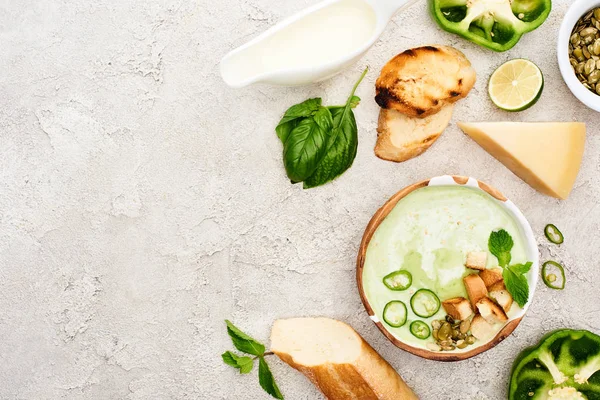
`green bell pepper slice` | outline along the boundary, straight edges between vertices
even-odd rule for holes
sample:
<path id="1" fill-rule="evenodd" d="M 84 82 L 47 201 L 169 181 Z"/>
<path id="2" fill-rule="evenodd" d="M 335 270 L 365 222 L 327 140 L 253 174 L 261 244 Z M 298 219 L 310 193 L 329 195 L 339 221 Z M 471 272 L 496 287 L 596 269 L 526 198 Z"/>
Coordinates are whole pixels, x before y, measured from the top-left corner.
<path id="1" fill-rule="evenodd" d="M 600 336 L 585 330 L 576 330 L 565 329 L 552 332 L 542 338 L 541 342 L 536 346 L 525 349 L 517 358 L 513 364 L 509 389 L 509 400 L 536 400 L 560 398 L 576 400 L 600 400 Z"/>
<path id="2" fill-rule="evenodd" d="M 460 35 L 477 44 L 496 51 L 501 52 L 511 49 L 520 39 L 522 35 L 539 27 L 547 18 L 552 8 L 551 0 L 429 0 L 431 14 L 436 21 L 444 30 Z"/>

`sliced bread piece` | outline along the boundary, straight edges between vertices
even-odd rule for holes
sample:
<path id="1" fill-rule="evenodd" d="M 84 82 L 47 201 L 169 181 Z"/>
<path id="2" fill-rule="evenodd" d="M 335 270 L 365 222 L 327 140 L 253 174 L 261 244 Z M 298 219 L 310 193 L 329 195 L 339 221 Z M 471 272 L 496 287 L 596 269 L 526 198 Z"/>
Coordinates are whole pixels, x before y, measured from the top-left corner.
<path id="1" fill-rule="evenodd" d="M 493 268 L 491 269 L 485 269 L 479 273 L 480 278 L 483 280 L 485 285 L 488 289 L 498 282 L 503 282 L 503 278 L 502 273 L 503 272 L 502 268 Z"/>
<path id="2" fill-rule="evenodd" d="M 503 323 L 507 321 L 508 317 L 502 307 L 489 298 L 485 297 L 478 301 L 476 305 L 477 309 L 483 318 L 487 321 L 492 324 L 499 323 Z"/>
<path id="3" fill-rule="evenodd" d="M 478 274 L 472 274 L 463 278 L 464 283 L 469 299 L 474 310 L 477 310 L 476 305 L 482 298 L 486 298 L 488 293 L 485 285 L 483 281 Z"/>
<path id="4" fill-rule="evenodd" d="M 445 105 L 454 103 L 467 95 L 474 85 L 476 80 L 476 72 L 469 61 L 462 52 L 448 46 L 424 46 L 407 50 L 391 59 L 382 69 L 381 73 L 376 82 L 376 95 L 375 100 L 380 107 L 386 109 L 394 109 L 404 114 L 414 117 L 423 118 L 438 113 Z"/>
<path id="5" fill-rule="evenodd" d="M 509 311 L 513 303 L 513 298 L 506 288 L 504 282 L 505 281 L 500 281 L 492 285 L 489 289 L 489 296 L 494 300 L 502 307 L 505 312 Z"/>
<path id="6" fill-rule="evenodd" d="M 437 113 L 425 118 L 410 117 L 392 109 L 380 109 L 378 128 L 378 139 L 375 148 L 375 152 L 376 156 L 382 159 L 397 162 L 402 162 L 418 156 L 427 150 L 439 137 L 446 128 L 451 120 L 453 108 L 453 103 L 445 106 Z"/>
<path id="7" fill-rule="evenodd" d="M 472 269 L 482 271 L 486 269 L 488 253 L 484 251 L 482 252 L 471 252 L 467 253 L 467 256 L 465 264 L 466 267 Z"/>
<path id="8" fill-rule="evenodd" d="M 479 340 L 484 340 L 488 339 L 493 335 L 494 331 L 494 327 L 484 319 L 481 315 L 477 314 L 473 319 L 471 323 L 470 329 L 473 336 Z"/>
<path id="9" fill-rule="evenodd" d="M 442 305 L 449 316 L 450 315 L 454 320 L 458 320 L 460 321 L 465 320 L 470 317 L 474 313 L 468 300 L 463 297 L 456 297 L 442 302 Z"/>
<path id="10" fill-rule="evenodd" d="M 389 364 L 346 323 L 326 318 L 295 318 L 275 321 L 271 334 L 271 350 L 285 362 L 305 375 L 322 391 L 327 399 L 338 400 L 390 400 L 394 399 L 417 400 L 418 398 Z"/>

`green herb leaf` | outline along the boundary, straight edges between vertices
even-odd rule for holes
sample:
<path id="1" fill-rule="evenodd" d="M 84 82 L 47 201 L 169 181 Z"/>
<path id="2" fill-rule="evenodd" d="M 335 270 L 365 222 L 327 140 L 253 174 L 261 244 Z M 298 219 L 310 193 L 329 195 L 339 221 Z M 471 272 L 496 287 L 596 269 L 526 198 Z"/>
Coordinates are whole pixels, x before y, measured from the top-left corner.
<path id="1" fill-rule="evenodd" d="M 333 130 L 330 136 L 327 145 L 327 152 L 312 175 L 307 178 L 304 182 L 304 189 L 320 186 L 336 178 L 350 168 L 357 154 L 358 142 L 358 130 L 354 114 L 352 108 L 357 105 L 360 100 L 354 93 L 369 69 L 367 68 L 356 83 L 344 107 L 330 109 L 333 117 Z"/>
<path id="2" fill-rule="evenodd" d="M 268 365 L 263 357 L 259 357 L 259 382 L 261 387 L 268 393 L 273 397 L 277 399 L 283 400 L 283 396 L 280 391 L 268 366 Z"/>
<path id="3" fill-rule="evenodd" d="M 245 374 L 250 372 L 253 367 L 253 359 L 249 357 L 243 356 L 241 357 L 229 351 L 222 354 L 222 358 L 225 364 L 229 365 L 237 369 L 239 369 L 241 374 Z"/>
<path id="4" fill-rule="evenodd" d="M 525 274 L 529 272 L 532 266 L 532 262 L 528 262 L 524 264 L 516 264 L 509 267 L 513 271 L 518 274 Z"/>
<path id="5" fill-rule="evenodd" d="M 355 108 L 359 105 L 361 100 L 360 97 L 353 95 L 350 99 L 350 106 L 351 108 Z M 342 109 L 346 107 L 345 103 L 344 105 L 330 106 L 326 107 L 329 108 L 332 112 L 337 109 Z"/>
<path id="6" fill-rule="evenodd" d="M 357 153 L 358 143 L 358 133 L 356 121 L 353 112 L 346 114 L 346 118 L 342 119 L 344 115 L 343 109 L 336 109 L 331 111 L 334 119 L 334 126 L 339 120 L 339 132 L 333 132 L 331 136 L 336 136 L 336 139 L 323 158 L 312 175 L 305 180 L 303 187 L 306 189 L 320 186 L 336 178 L 349 169 L 352 165 Z"/>
<path id="7" fill-rule="evenodd" d="M 262 356 L 265 352 L 265 346 L 244 333 L 232 324 L 229 320 L 225 320 L 227 327 L 227 331 L 232 340 L 235 347 L 240 351 L 245 353 L 254 355 L 258 356 Z"/>
<path id="8" fill-rule="evenodd" d="M 522 307 L 527 303 L 529 296 L 529 287 L 528 282 L 526 278 L 523 274 L 519 273 L 519 270 L 512 267 L 513 266 L 509 266 L 504 268 L 503 273 L 504 282 L 507 289 L 519 306 Z"/>
<path id="9" fill-rule="evenodd" d="M 276 133 L 284 145 L 288 136 L 299 123 L 302 118 L 310 117 L 316 113 L 320 106 L 322 101 L 321 98 L 312 98 L 293 106 L 288 109 L 279 123 L 276 128 Z"/>
<path id="10" fill-rule="evenodd" d="M 497 258 L 500 266 L 505 267 L 510 263 L 511 259 L 511 250 L 514 244 L 513 240 L 509 233 L 503 229 L 496 232 L 492 232 L 489 239 L 488 244 L 489 249 L 492 254 Z"/>
<path id="11" fill-rule="evenodd" d="M 331 112 L 325 107 L 320 107 L 316 112 L 314 116 L 303 119 L 293 130 L 286 139 L 284 146 L 284 152 L 283 156 L 285 168 L 288 176 L 292 182 L 301 182 L 313 174 L 325 154 L 327 150 L 327 140 L 333 124 Z"/>

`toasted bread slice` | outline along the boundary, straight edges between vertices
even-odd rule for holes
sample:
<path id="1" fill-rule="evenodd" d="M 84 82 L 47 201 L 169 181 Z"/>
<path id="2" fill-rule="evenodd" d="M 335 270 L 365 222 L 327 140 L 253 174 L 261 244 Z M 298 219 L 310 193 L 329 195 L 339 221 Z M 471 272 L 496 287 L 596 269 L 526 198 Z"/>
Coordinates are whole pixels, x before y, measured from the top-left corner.
<path id="1" fill-rule="evenodd" d="M 481 299 L 487 297 L 488 292 L 486 287 L 482 279 L 476 274 L 472 274 L 463 278 L 464 283 L 469 299 L 474 310 L 477 310 L 476 305 Z"/>
<path id="2" fill-rule="evenodd" d="M 447 313 L 449 315 L 455 320 L 464 320 L 470 317 L 474 313 L 468 300 L 463 297 L 456 297 L 442 302 L 442 305 Z"/>
<path id="3" fill-rule="evenodd" d="M 508 291 L 505 286 L 504 281 L 500 281 L 492 285 L 489 289 L 489 296 L 494 300 L 502 307 L 505 312 L 509 311 L 513 303 L 513 297 Z"/>
<path id="4" fill-rule="evenodd" d="M 391 110 L 381 109 L 379 114 L 378 137 L 377 143 L 375 147 L 375 154 L 381 159 L 398 162 L 402 162 L 415 157 L 426 151 L 439 137 L 448 125 L 452 117 L 453 105 L 449 104 L 442 108 L 439 113 L 425 118 L 417 118 L 407 116 L 395 110 Z"/>
<path id="5" fill-rule="evenodd" d="M 502 274 L 503 270 L 500 268 L 494 268 L 492 269 L 486 269 L 480 272 L 479 275 L 484 282 L 486 287 L 488 289 L 498 282 L 503 282 L 503 278 Z"/>
<path id="6" fill-rule="evenodd" d="M 305 375 L 321 390 L 327 399 L 352 400 L 356 399 L 373 400 L 395 399 L 417 400 L 418 398 L 389 364 L 348 325 L 342 322 L 326 318 L 296 318 L 275 321 L 271 334 L 271 350 L 285 362 Z"/>
<path id="7" fill-rule="evenodd" d="M 477 309 L 483 318 L 487 321 L 492 324 L 499 323 L 503 323 L 507 321 L 508 317 L 502 307 L 489 298 L 485 297 L 478 301 L 476 305 Z"/>
<path id="8" fill-rule="evenodd" d="M 492 335 L 494 331 L 493 326 L 484 319 L 481 315 L 477 314 L 473 319 L 471 323 L 470 329 L 473 336 L 479 340 L 484 340 L 489 339 Z"/>
<path id="9" fill-rule="evenodd" d="M 467 253 L 467 256 L 465 266 L 471 269 L 482 271 L 486 269 L 487 260 L 488 254 L 484 251 L 482 252 L 471 252 Z"/>
<path id="10" fill-rule="evenodd" d="M 472 88 L 476 79 L 476 74 L 469 61 L 459 50 L 446 46 L 435 45 L 416 48 L 407 50 L 391 59 L 383 68 L 379 77 L 376 82 L 376 101 L 379 106 L 385 109 L 393 109 L 409 116 L 423 118 L 438 113 L 446 104 L 451 104 L 466 96 Z"/>

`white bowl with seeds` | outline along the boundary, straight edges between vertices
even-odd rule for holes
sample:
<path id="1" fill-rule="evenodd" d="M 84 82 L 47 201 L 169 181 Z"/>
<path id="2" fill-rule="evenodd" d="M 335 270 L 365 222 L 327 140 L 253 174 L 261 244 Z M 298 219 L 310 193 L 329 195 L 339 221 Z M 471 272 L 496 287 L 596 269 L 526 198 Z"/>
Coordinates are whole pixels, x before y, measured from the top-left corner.
<path id="1" fill-rule="evenodd" d="M 571 91 L 580 101 L 593 110 L 600 112 L 600 10 L 600 0 L 576 0 L 571 6 L 566 14 L 561 26 L 559 34 L 557 51 L 559 65 L 563 78 Z"/>

